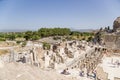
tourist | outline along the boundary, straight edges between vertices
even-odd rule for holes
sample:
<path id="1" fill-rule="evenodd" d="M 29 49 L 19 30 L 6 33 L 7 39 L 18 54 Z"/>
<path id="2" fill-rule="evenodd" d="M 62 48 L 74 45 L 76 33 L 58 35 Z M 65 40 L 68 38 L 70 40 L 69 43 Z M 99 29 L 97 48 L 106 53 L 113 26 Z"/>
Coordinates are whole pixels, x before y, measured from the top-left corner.
<path id="1" fill-rule="evenodd" d="M 66 72 L 65 68 L 61 73 L 61 74 L 65 74 Z"/>
<path id="2" fill-rule="evenodd" d="M 84 71 L 80 71 L 80 76 L 83 77 L 84 77 Z"/>
<path id="3" fill-rule="evenodd" d="M 87 76 L 88 79 L 89 77 L 90 76 L 88 70 L 86 74 Z"/>
<path id="4" fill-rule="evenodd" d="M 64 69 L 62 73 L 61 71 L 61 74 L 67 75 L 71 74 L 68 72 L 68 68 L 66 69 Z"/>
<path id="5" fill-rule="evenodd" d="M 93 72 L 92 72 L 94 80 L 96 80 L 96 71 L 95 71 Z"/>
<path id="6" fill-rule="evenodd" d="M 117 66 L 119 69 L 120 64 L 119 59 L 117 62 Z"/>

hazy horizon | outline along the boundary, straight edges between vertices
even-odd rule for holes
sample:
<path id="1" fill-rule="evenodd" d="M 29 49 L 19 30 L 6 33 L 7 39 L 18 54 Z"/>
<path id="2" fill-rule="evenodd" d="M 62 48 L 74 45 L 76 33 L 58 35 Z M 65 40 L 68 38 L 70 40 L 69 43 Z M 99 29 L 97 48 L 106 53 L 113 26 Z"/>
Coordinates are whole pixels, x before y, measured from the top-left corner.
<path id="1" fill-rule="evenodd" d="M 0 32 L 20 32 L 33 31 L 37 31 L 38 29 L 35 30 L 31 29 L 3 29 L 5 30 L 0 30 Z M 75 31 L 84 32 L 90 32 L 94 30 L 98 30 L 96 29 L 81 29 L 69 28 L 71 31 Z M 39 29 L 40 29 L 40 28 L 39 27 Z"/>
<path id="2" fill-rule="evenodd" d="M 7 30 L 36 30 L 42 27 L 49 27 L 47 28 L 56 27 L 64 27 L 76 29 L 100 29 L 98 28 L 103 27 L 110 26 L 112 29 L 113 22 L 116 18 L 116 17 L 120 16 L 120 1 L 118 0 L 78 0 L 0 0 L 0 31 Z"/>

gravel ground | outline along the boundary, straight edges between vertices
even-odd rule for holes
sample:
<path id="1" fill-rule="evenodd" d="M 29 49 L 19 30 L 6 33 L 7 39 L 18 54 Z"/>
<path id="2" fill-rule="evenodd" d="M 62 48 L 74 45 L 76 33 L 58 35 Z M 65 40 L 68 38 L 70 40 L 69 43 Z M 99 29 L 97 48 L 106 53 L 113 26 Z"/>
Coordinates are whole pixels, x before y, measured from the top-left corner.
<path id="1" fill-rule="evenodd" d="M 0 63 L 0 80 L 77 80 L 70 77 L 67 77 L 58 73 L 57 73 L 54 71 L 50 71 L 42 70 L 39 68 L 29 65 L 28 65 L 21 63 L 3 63 L 1 60 Z"/>

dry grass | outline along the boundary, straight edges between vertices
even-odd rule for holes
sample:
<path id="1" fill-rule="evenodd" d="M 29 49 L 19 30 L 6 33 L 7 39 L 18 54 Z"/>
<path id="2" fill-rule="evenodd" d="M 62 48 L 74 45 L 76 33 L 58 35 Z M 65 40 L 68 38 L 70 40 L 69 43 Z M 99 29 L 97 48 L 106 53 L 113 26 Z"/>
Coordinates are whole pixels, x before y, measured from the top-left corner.
<path id="1" fill-rule="evenodd" d="M 4 41 L 0 41 L 0 47 L 5 47 L 16 46 L 17 45 L 15 41 L 10 41 L 8 42 Z"/>
<path id="2" fill-rule="evenodd" d="M 8 50 L 0 50 L 0 55 L 5 54 L 11 52 Z"/>

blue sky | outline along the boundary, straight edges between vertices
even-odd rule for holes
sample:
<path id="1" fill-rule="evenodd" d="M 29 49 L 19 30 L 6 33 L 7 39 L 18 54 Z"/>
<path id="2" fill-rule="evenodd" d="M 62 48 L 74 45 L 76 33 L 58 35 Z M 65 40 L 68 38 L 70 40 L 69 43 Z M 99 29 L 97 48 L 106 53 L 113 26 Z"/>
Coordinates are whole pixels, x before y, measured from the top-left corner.
<path id="1" fill-rule="evenodd" d="M 26 29 L 30 30 L 34 30 L 38 29 L 42 27 L 64 27 L 80 29 L 96 29 L 101 27 L 110 26 L 112 27 L 114 19 L 116 19 L 116 17 L 120 16 L 120 0 L 0 0 L 0 32 L 1 30 L 10 29 L 20 29 L 22 30 Z"/>

